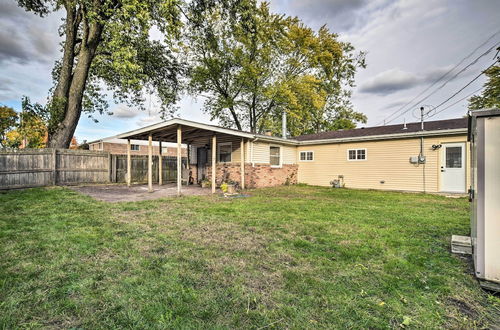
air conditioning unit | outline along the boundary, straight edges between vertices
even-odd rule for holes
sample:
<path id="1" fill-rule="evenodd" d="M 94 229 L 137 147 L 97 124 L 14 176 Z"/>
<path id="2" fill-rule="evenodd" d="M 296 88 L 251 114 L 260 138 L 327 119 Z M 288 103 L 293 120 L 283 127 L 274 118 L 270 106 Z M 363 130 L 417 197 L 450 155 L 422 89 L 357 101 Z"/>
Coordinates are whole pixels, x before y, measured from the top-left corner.
<path id="1" fill-rule="evenodd" d="M 482 286 L 494 290 L 500 291 L 500 109 L 484 110 L 472 111 L 469 116 L 469 132 L 468 137 L 471 149 L 471 185 L 469 192 L 471 207 L 471 239 L 475 273 Z"/>

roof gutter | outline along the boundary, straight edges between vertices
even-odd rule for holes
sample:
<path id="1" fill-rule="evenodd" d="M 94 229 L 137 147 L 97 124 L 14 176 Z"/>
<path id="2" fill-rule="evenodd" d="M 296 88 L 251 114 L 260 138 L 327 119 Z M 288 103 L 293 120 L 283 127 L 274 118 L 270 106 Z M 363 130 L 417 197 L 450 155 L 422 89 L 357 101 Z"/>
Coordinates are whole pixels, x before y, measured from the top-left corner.
<path id="1" fill-rule="evenodd" d="M 130 139 L 134 138 L 138 135 L 142 134 L 146 134 L 159 129 L 173 125 L 182 125 L 202 129 L 209 131 L 231 135 L 249 138 L 253 138 L 255 134 L 240 132 L 234 130 L 218 127 L 211 125 L 205 124 L 177 118 L 159 123 L 135 130 L 123 133 L 115 136 L 115 138 L 126 139 Z"/>
<path id="2" fill-rule="evenodd" d="M 467 128 L 462 128 L 458 129 L 437 130 L 433 131 L 421 131 L 409 133 L 399 133 L 393 134 L 377 135 L 362 137 L 337 138 L 331 139 L 327 139 L 304 141 L 299 141 L 297 145 L 312 145 L 321 144 L 342 143 L 353 142 L 370 141 L 385 140 L 396 139 L 415 138 L 427 136 L 437 136 L 456 135 L 467 134 Z"/>

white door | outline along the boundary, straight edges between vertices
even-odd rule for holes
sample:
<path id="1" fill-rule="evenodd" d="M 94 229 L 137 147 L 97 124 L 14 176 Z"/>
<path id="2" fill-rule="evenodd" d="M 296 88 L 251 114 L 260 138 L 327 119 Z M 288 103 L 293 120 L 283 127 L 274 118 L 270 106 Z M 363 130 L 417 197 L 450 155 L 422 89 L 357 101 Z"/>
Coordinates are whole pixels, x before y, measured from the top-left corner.
<path id="1" fill-rule="evenodd" d="M 441 162 L 440 166 L 441 178 L 441 191 L 446 192 L 466 193 L 466 182 L 465 159 L 465 143 L 448 143 L 446 144 L 442 144 L 441 153 Z"/>

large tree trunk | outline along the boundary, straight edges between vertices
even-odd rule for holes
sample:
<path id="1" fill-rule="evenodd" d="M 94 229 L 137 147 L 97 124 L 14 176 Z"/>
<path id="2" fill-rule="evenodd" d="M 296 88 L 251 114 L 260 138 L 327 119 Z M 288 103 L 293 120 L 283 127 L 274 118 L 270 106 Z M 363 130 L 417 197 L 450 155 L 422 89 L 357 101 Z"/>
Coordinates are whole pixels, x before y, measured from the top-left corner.
<path id="1" fill-rule="evenodd" d="M 64 103 L 56 105 L 63 107 L 61 119 L 62 119 L 49 137 L 48 146 L 54 148 L 67 148 L 69 147 L 78 123 L 82 109 L 82 102 L 91 64 L 100 41 L 103 27 L 99 22 L 93 22 L 90 26 L 85 18 L 82 14 L 83 26 L 83 35 L 78 54 L 78 61 L 74 67 L 76 38 L 76 30 L 79 24 L 78 19 L 75 15 L 76 10 L 72 14 L 68 7 L 68 18 L 73 17 L 73 23 L 67 22 L 66 37 L 66 43 L 64 49 L 63 61 L 60 76 L 54 92 L 54 98 L 56 102 L 62 100 Z M 70 25 L 76 29 L 73 30 L 69 27 Z"/>
<path id="2" fill-rule="evenodd" d="M 81 20 L 81 11 L 77 9 L 74 5 L 66 4 L 66 18 L 65 35 L 66 37 L 63 49 L 63 57 L 58 81 L 54 92 L 53 97 L 65 102 L 67 97 L 71 80 L 74 61 L 78 27 Z"/>

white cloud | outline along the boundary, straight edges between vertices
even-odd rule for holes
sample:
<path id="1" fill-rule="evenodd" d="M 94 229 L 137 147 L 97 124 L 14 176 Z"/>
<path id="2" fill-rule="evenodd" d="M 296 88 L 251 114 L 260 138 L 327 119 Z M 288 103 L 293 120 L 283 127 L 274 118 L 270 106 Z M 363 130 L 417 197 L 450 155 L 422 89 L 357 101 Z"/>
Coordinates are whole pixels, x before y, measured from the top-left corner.
<path id="1" fill-rule="evenodd" d="M 134 118 L 140 115 L 140 110 L 134 109 L 127 106 L 123 104 L 119 104 L 110 112 L 114 113 L 111 115 L 116 118 Z"/>

